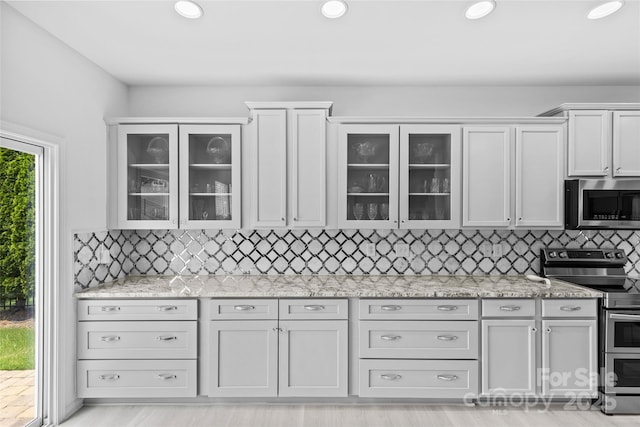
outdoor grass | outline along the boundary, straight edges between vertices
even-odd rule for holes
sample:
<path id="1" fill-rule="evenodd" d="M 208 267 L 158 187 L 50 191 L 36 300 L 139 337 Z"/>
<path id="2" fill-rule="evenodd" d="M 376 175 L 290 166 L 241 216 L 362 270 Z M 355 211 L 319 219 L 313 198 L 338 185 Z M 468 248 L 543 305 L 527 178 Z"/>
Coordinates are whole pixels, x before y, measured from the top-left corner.
<path id="1" fill-rule="evenodd" d="M 24 328 L 0 328 L 0 370 L 27 370 L 34 369 L 34 356 L 35 352 L 34 347 L 35 342 L 34 331 L 32 328 Z"/>

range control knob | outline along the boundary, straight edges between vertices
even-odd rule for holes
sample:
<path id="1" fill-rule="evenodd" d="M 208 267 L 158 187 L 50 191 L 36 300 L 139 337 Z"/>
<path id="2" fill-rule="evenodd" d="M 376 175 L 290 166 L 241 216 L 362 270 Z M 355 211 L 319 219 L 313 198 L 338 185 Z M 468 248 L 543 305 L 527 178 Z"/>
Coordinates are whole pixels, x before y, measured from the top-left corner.
<path id="1" fill-rule="evenodd" d="M 605 253 L 605 257 L 610 259 L 613 258 L 614 258 L 614 253 L 610 252 L 606 252 L 608 253 Z"/>
<path id="2" fill-rule="evenodd" d="M 557 252 L 553 251 L 552 251 L 548 253 L 550 259 L 551 258 L 555 258 L 557 256 Z"/>
<path id="3" fill-rule="evenodd" d="M 560 252 L 559 255 L 560 258 L 567 258 L 568 256 L 567 252 Z"/>
<path id="4" fill-rule="evenodd" d="M 617 252 L 616 251 L 615 256 L 618 259 L 622 259 L 623 257 L 623 253 L 621 252 Z"/>

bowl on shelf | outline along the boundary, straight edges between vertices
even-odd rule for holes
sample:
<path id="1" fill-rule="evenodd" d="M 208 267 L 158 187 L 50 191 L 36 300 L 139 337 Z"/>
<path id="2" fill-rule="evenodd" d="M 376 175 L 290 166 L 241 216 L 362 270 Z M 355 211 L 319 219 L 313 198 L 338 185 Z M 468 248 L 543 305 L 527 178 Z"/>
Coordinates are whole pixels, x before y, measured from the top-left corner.
<path id="1" fill-rule="evenodd" d="M 169 162 L 169 145 L 168 140 L 160 136 L 156 136 L 149 141 L 146 151 L 148 155 L 152 158 L 154 162 L 160 164 Z"/>
<path id="2" fill-rule="evenodd" d="M 364 141 L 360 142 L 355 142 L 352 146 L 355 152 L 357 158 L 361 161 L 365 163 L 369 163 L 376 154 L 378 148 L 376 144 L 370 141 Z"/>
<path id="3" fill-rule="evenodd" d="M 230 145 L 227 140 L 219 136 L 217 136 L 210 139 L 207 144 L 205 151 L 209 157 L 210 156 L 213 163 L 229 163 Z"/>
<path id="4" fill-rule="evenodd" d="M 418 162 L 423 163 L 427 162 L 433 159 L 434 153 L 434 143 L 430 142 L 423 141 L 412 144 L 411 151 L 414 160 Z"/>

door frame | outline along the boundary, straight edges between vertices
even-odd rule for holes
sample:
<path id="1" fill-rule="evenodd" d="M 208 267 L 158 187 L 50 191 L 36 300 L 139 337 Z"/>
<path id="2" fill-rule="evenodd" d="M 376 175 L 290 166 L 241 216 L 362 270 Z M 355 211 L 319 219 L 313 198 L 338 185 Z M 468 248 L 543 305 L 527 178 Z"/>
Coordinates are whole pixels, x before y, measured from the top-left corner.
<path id="1" fill-rule="evenodd" d="M 34 294 L 36 310 L 35 314 L 36 348 L 36 387 L 35 418 L 26 427 L 57 424 L 63 399 L 59 395 L 60 386 L 59 379 L 60 357 L 59 310 L 61 298 L 59 290 L 60 276 L 60 193 L 59 177 L 60 147 L 61 139 L 6 122 L 0 122 L 0 145 L 7 148 L 36 155 L 36 203 L 40 205 L 36 210 L 36 288 Z"/>

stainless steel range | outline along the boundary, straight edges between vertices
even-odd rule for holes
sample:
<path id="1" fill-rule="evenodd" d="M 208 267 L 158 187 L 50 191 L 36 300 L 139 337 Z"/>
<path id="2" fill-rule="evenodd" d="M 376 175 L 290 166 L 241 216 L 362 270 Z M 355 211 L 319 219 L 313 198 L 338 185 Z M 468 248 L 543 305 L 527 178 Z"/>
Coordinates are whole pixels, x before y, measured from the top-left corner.
<path id="1" fill-rule="evenodd" d="M 603 292 L 604 296 L 601 303 L 599 323 L 599 352 L 601 407 L 602 411 L 608 414 L 640 414 L 640 278 L 628 277 L 623 268 L 628 261 L 624 251 L 616 249 L 590 249 L 544 248 L 541 252 L 541 267 L 543 276 L 562 280 Z"/>

